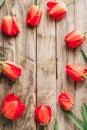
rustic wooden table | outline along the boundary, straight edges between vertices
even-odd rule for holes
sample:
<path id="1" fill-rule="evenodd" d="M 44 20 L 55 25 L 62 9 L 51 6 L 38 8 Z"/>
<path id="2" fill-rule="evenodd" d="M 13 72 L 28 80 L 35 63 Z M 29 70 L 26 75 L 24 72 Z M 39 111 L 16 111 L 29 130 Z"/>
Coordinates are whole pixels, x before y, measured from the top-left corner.
<path id="1" fill-rule="evenodd" d="M 46 4 L 47 0 L 37 0 L 33 2 L 32 0 L 8 0 L 10 13 L 15 15 L 18 19 L 21 30 L 21 33 L 15 37 L 7 37 L 0 32 L 0 55 L 4 55 L 8 59 L 16 63 L 21 65 L 23 69 L 22 75 L 19 79 L 14 82 L 5 77 L 1 75 L 0 78 L 0 103 L 6 95 L 13 92 L 17 95 L 20 96 L 25 103 L 26 106 L 26 110 L 22 117 L 17 121 L 8 121 L 4 124 L 3 129 L 4 130 L 38 130 L 43 129 L 36 125 L 35 120 L 35 109 L 36 105 L 44 104 L 48 104 L 51 106 L 53 113 L 51 122 L 48 126 L 47 130 L 54 130 L 54 124 L 57 117 L 59 124 L 59 130 L 78 130 L 74 125 L 61 111 L 58 106 L 57 101 L 57 96 L 67 87 L 69 93 L 75 100 L 75 106 L 79 109 L 83 102 L 87 102 L 87 81 L 80 83 L 76 83 L 68 77 L 66 76 L 65 69 L 66 64 L 70 63 L 82 66 L 83 67 L 87 67 L 87 65 L 84 61 L 80 53 L 79 48 L 72 50 L 67 48 L 64 39 L 65 35 L 74 29 L 74 28 L 79 29 L 83 32 L 87 31 L 87 0 L 75 0 L 75 3 L 67 7 L 68 11 L 67 15 L 60 21 L 56 22 L 49 17 L 47 13 L 47 9 Z M 28 9 L 33 3 L 38 4 L 41 8 L 43 12 L 43 15 L 39 25 L 37 28 L 31 28 L 26 25 L 25 20 Z M 3 16 L 7 15 L 5 3 L 0 9 L 0 23 Z M 87 40 L 86 40 L 82 47 L 86 52 L 87 46 L 86 44 Z M 70 0 L 63 1 L 67 4 Z"/>

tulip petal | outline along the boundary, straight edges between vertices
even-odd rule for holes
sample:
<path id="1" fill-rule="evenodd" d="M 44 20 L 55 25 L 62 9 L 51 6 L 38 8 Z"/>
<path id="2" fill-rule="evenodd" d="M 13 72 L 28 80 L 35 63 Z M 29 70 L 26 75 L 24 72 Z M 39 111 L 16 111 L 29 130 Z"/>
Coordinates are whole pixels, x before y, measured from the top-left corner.
<path id="1" fill-rule="evenodd" d="M 87 68 L 84 69 L 84 73 L 87 77 Z"/>
<path id="2" fill-rule="evenodd" d="M 15 17 L 13 15 L 12 19 L 13 23 L 13 27 L 12 31 L 13 35 L 17 35 L 15 34 L 20 33 L 20 29 L 18 25 L 18 23 Z"/>
<path id="3" fill-rule="evenodd" d="M 33 5 L 34 6 L 31 6 L 27 14 L 26 19 L 26 23 L 32 26 L 37 26 L 40 21 L 42 14 L 42 13 L 41 9 L 37 6 Z"/>
<path id="4" fill-rule="evenodd" d="M 13 101 L 9 102 L 9 103 L 5 105 L 4 109 L 2 109 L 2 113 L 3 113 L 6 118 L 13 119 L 13 117 L 18 105 L 18 102 L 16 101 Z M 4 114 L 4 113 L 5 113 L 6 114 Z"/>
<path id="5" fill-rule="evenodd" d="M 83 43 L 85 39 L 82 33 L 78 30 L 74 30 L 71 32 L 67 35 L 66 34 L 65 40 L 67 44 L 68 42 L 67 46 L 68 44 L 68 47 L 73 48 L 75 48 L 79 46 Z"/>
<path id="6" fill-rule="evenodd" d="M 73 30 L 73 31 L 66 35 L 65 40 L 69 41 L 70 40 L 74 38 L 75 38 L 75 41 L 77 39 L 78 41 L 78 36 L 80 36 L 80 34 L 82 38 L 82 34 L 81 33 L 79 30 Z"/>
<path id="7" fill-rule="evenodd" d="M 2 65 L 2 70 L 3 74 L 12 79 L 14 79 L 18 78 L 21 74 L 21 69 L 22 71 L 21 67 L 12 62 L 8 61 L 5 61 Z"/>
<path id="8" fill-rule="evenodd" d="M 19 118 L 23 113 L 25 109 L 25 105 L 21 103 L 20 104 L 19 102 L 18 107 L 15 112 L 13 118 L 15 120 Z"/>
<path id="9" fill-rule="evenodd" d="M 32 18 L 33 20 L 33 18 L 36 14 L 37 13 L 36 8 L 37 10 L 36 6 L 31 6 L 31 7 L 28 12 L 27 15 L 26 19 L 26 23 L 29 23 Z"/>
<path id="10" fill-rule="evenodd" d="M 57 3 L 58 5 L 57 1 L 49 1 L 48 3 L 47 1 L 47 5 L 49 8 L 53 8 Z"/>
<path id="11" fill-rule="evenodd" d="M 12 18 L 10 16 L 6 16 L 2 18 L 1 30 L 6 34 L 10 36 L 12 36 Z"/>
<path id="12" fill-rule="evenodd" d="M 3 103 L 2 104 L 2 113 L 6 118 L 14 120 L 18 119 L 23 113 L 25 109 L 25 106 L 21 101 L 19 97 L 14 95 L 15 94 L 8 94 L 4 99 Z"/>
<path id="13" fill-rule="evenodd" d="M 53 17 L 55 16 L 51 17 L 56 20 L 60 20 L 66 15 L 64 14 L 60 15 Z"/>
<path id="14" fill-rule="evenodd" d="M 66 65 L 66 69 L 74 71 L 78 73 L 82 76 L 84 73 L 84 69 L 81 67 L 75 66 L 77 65 L 69 64 L 71 65 Z"/>
<path id="15" fill-rule="evenodd" d="M 53 8 L 48 10 L 48 14 L 51 16 L 55 16 L 54 17 L 59 15 L 66 14 L 67 10 L 65 4 L 64 3 L 60 3 L 60 4 L 55 5 Z"/>
<path id="16" fill-rule="evenodd" d="M 49 123 L 51 119 L 52 112 L 50 107 L 47 105 L 48 106 L 40 105 L 42 106 L 38 106 L 35 111 L 36 118 L 37 122 L 41 125 L 45 125 Z"/>
<path id="17" fill-rule="evenodd" d="M 2 32 L 9 36 L 11 36 L 15 35 L 20 32 L 20 30 L 18 24 L 18 23 L 15 16 L 6 16 L 2 18 L 1 30 L 4 31 Z"/>
<path id="18" fill-rule="evenodd" d="M 48 110 L 44 107 L 42 105 L 42 107 L 39 112 L 38 114 L 39 118 L 40 121 L 41 119 L 42 124 L 47 124 L 45 123 L 49 122 L 50 117 L 48 113 Z"/>
<path id="19" fill-rule="evenodd" d="M 70 110 L 72 107 L 74 103 L 74 102 L 70 95 L 65 91 L 58 96 L 58 101 L 61 107 L 63 107 L 64 110 Z"/>
<path id="20" fill-rule="evenodd" d="M 43 13 L 37 12 L 37 14 L 29 21 L 28 21 L 30 25 L 35 26 L 37 26 L 41 18 L 42 14 Z"/>
<path id="21" fill-rule="evenodd" d="M 66 73 L 74 80 L 78 82 L 79 82 L 83 81 L 83 77 L 78 73 L 74 72 L 76 71 L 68 70 L 66 68 Z"/>

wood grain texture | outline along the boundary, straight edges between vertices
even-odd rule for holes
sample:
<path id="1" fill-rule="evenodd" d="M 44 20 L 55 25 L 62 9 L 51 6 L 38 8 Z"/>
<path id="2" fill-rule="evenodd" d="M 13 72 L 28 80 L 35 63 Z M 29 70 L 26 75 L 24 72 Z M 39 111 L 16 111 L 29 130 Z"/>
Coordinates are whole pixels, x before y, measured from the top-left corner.
<path id="1" fill-rule="evenodd" d="M 41 105 L 42 104 L 46 105 L 50 105 L 52 109 L 53 117 L 52 115 L 52 120 L 48 126 L 47 130 L 53 130 L 54 128 L 55 121 L 56 117 L 56 63 L 55 56 L 56 52 L 55 47 L 55 21 L 49 18 L 46 11 L 46 6 L 45 6 L 47 1 L 45 0 L 46 1 L 41 1 L 39 2 L 39 6 L 40 6 L 43 12 L 43 16 L 38 27 L 37 28 L 37 105 Z M 37 129 L 39 130 L 39 128 Z"/>
<path id="2" fill-rule="evenodd" d="M 87 11 L 87 1 L 85 0 L 82 1 L 78 0 L 78 3 L 76 0 L 75 5 L 75 28 L 79 29 L 80 31 L 81 29 L 81 32 L 84 32 L 82 33 L 86 32 L 87 28 L 87 23 L 86 14 L 85 14 Z M 76 84 L 75 99 L 75 105 L 78 110 L 80 110 L 81 106 L 82 106 L 83 102 L 87 103 L 87 95 L 86 97 L 87 91 L 87 80 L 86 80 L 82 83 L 78 83 Z M 80 48 L 78 48 L 77 50 L 76 48 L 75 55 L 75 64 L 78 65 L 83 66 L 81 67 L 87 68 L 87 65 L 83 59 L 80 53 L 80 49 L 79 51 Z M 85 35 L 86 39 L 84 43 L 83 45 L 82 43 L 82 47 L 87 54 L 87 44 L 86 46 L 87 40 L 87 35 Z M 75 129 L 78 130 L 80 129 Z"/>
<path id="3" fill-rule="evenodd" d="M 66 64 L 74 64 L 79 65 L 83 67 L 87 67 L 87 65 L 83 59 L 80 53 L 80 47 L 74 50 L 67 48 L 66 44 L 64 40 L 65 35 L 74 29 L 79 29 L 83 32 L 86 32 L 87 28 L 87 16 L 86 18 L 87 10 L 87 0 L 77 0 L 66 8 L 68 11 L 66 16 L 60 21 L 56 21 L 50 18 L 47 13 L 47 8 L 46 6 L 47 0 L 42 1 L 40 0 L 8 0 L 9 6 L 9 10 L 10 14 L 16 15 L 21 31 L 21 33 L 14 37 L 8 37 L 0 32 L 0 56 L 4 56 L 5 58 L 14 62 L 22 66 L 23 69 L 21 77 L 15 81 L 12 81 L 0 73 L 0 105 L 7 93 L 13 93 L 16 95 L 20 96 L 21 100 L 26 104 L 26 110 L 22 117 L 19 120 L 15 121 L 6 120 L 3 126 L 2 130 L 43 130 L 43 127 L 38 126 L 35 121 L 35 109 L 36 105 L 40 105 L 42 104 L 46 105 L 50 105 L 52 109 L 52 119 L 50 123 L 47 127 L 47 130 L 54 130 L 54 126 L 56 118 L 58 119 L 59 123 L 59 130 L 78 130 L 74 124 L 62 113 L 58 105 L 57 100 L 57 96 L 66 89 L 71 96 L 75 99 L 75 105 L 77 109 L 81 109 L 80 108 L 83 102 L 87 102 L 87 95 L 86 97 L 87 89 L 87 80 L 82 83 L 76 83 L 71 79 L 67 75 L 66 77 L 65 68 Z M 38 27 L 32 28 L 26 25 L 25 21 L 27 12 L 29 8 L 33 4 L 37 4 L 42 9 L 43 13 L 41 20 Z M 7 15 L 6 7 L 5 2 L 0 9 L 0 23 L 1 25 L 1 20 L 3 16 Z M 86 46 L 87 39 L 83 45 L 82 43 L 82 47 L 87 53 L 87 44 Z M 72 0 L 63 0 L 66 4 Z M 87 37 L 87 35 L 84 36 Z"/>
<path id="4" fill-rule="evenodd" d="M 61 20 L 62 21 L 56 22 L 57 29 L 56 30 L 57 37 L 56 35 L 57 39 L 56 43 L 57 45 L 57 78 L 58 76 L 57 83 L 57 95 L 58 95 L 65 90 L 67 90 L 70 95 L 74 98 L 74 90 L 75 92 L 74 84 L 73 80 L 72 80 L 68 77 L 66 76 L 65 69 L 66 64 L 74 64 L 74 51 L 68 48 L 64 40 L 64 37 L 70 32 L 74 29 L 74 3 L 73 3 L 67 7 L 67 12 L 66 16 Z M 59 130 L 65 130 L 69 129 L 70 130 L 74 130 L 74 126 L 72 122 L 72 121 L 69 120 L 64 114 L 61 110 L 60 111 L 58 106 L 58 119 L 60 123 L 59 128 Z M 66 0 L 68 1 L 64 1 L 66 4 L 70 1 Z"/>
<path id="5" fill-rule="evenodd" d="M 36 91 L 35 93 L 36 87 L 36 77 L 35 59 L 35 55 L 36 51 L 35 47 L 36 41 L 35 29 L 32 30 L 32 28 L 28 28 L 25 22 L 25 20 L 28 8 L 29 8 L 27 3 L 31 4 L 28 2 L 30 1 L 23 1 L 23 3 L 20 1 L 15 1 L 15 6 L 17 10 L 16 11 L 16 16 L 17 14 L 19 21 L 20 19 L 21 35 L 17 37 L 16 38 L 16 51 L 17 61 L 23 68 L 23 73 L 22 77 L 18 80 L 17 84 L 16 93 L 22 97 L 24 102 L 25 102 L 26 107 L 26 111 L 23 117 L 19 121 L 18 119 L 17 125 L 19 125 L 20 129 L 24 129 L 25 130 L 29 129 L 31 130 L 36 129 L 35 120 L 35 116 L 34 116 L 35 111 L 36 99 Z M 30 53 L 31 51 L 32 49 L 32 53 Z M 19 130 L 19 128 L 16 129 Z M 29 51 L 28 49 L 29 47 Z M 25 122 L 24 120 L 25 118 Z M 33 60 L 30 60 L 31 59 Z"/>
<path id="6" fill-rule="evenodd" d="M 75 107 L 78 109 L 80 109 L 83 102 L 87 102 L 86 93 L 87 93 L 86 89 L 87 83 L 87 81 L 86 81 L 82 83 L 76 83 L 71 79 L 67 76 L 66 77 L 65 68 L 66 64 L 75 64 L 84 67 L 86 67 L 86 64 L 83 59 L 80 52 L 80 48 L 74 49 L 74 50 L 67 48 L 66 43 L 64 41 L 64 37 L 70 32 L 74 29 L 78 29 L 82 31 L 83 32 L 85 32 L 86 27 L 87 28 L 85 12 L 87 7 L 87 2 L 85 0 L 83 1 L 78 1 L 80 0 L 76 1 L 67 7 L 68 11 L 68 12 L 65 18 L 57 24 L 57 60 L 58 58 L 57 65 L 57 73 L 58 77 L 57 82 L 57 93 L 59 94 L 66 89 L 67 89 L 68 93 L 75 99 Z M 80 130 L 69 120 L 68 120 L 66 116 L 63 115 L 65 114 L 58 110 L 58 119 L 60 123 L 59 128 L 59 130 L 68 130 L 66 129 L 73 130 Z M 84 44 L 82 44 L 82 49 L 83 47 L 86 52 L 86 40 Z M 78 115 L 74 112 L 76 116 Z M 61 30 L 63 30 L 62 32 L 61 34 Z M 65 2 L 68 3 L 69 1 Z M 84 92 L 84 96 L 83 94 Z"/>
<path id="7" fill-rule="evenodd" d="M 2 92 L 4 91 L 3 96 L 3 97 L 9 93 L 15 93 L 15 95 L 18 95 L 25 104 L 26 106 L 26 111 L 20 119 L 16 121 L 5 121 L 7 122 L 3 125 L 3 129 L 6 130 L 28 130 L 36 130 L 35 117 L 36 96 L 36 54 L 36 29 L 32 28 L 34 29 L 28 27 L 25 22 L 27 12 L 30 5 L 34 3 L 27 0 L 25 2 L 24 0 L 20 1 L 12 0 L 8 0 L 9 5 L 9 10 L 10 14 L 12 14 L 16 15 L 21 31 L 21 33 L 14 37 L 9 37 L 2 35 L 2 39 L 3 43 L 2 43 L 4 48 L 3 49 L 4 54 L 7 59 L 13 61 L 18 64 L 21 65 L 22 69 L 22 75 L 19 79 L 14 82 L 10 81 L 8 78 L 4 77 L 4 82 L 3 80 L 4 86 L 4 90 L 2 88 Z M 4 13 L 2 16 L 7 14 L 6 7 L 4 3 Z"/>

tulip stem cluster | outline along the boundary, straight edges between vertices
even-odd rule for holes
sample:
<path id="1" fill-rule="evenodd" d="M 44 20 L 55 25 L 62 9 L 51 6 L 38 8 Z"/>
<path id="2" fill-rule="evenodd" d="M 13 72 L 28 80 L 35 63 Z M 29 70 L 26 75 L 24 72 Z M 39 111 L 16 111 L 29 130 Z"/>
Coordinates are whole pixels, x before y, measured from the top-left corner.
<path id="1" fill-rule="evenodd" d="M 7 12 L 8 16 L 9 14 L 8 4 L 8 0 L 5 0 Z"/>
<path id="2" fill-rule="evenodd" d="M 75 3 L 75 0 L 73 0 L 67 4 L 67 6 L 71 5 L 74 1 Z"/>

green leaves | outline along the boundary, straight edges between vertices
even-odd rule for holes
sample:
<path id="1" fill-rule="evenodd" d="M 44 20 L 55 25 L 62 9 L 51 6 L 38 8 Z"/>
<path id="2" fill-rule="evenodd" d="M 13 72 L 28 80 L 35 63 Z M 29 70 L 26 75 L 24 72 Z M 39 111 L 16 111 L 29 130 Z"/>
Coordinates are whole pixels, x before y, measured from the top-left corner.
<path id="1" fill-rule="evenodd" d="M 85 104 L 83 104 L 82 106 L 81 113 L 82 111 L 82 115 L 84 122 L 84 123 L 86 127 L 87 130 L 87 105 Z"/>
<path id="2" fill-rule="evenodd" d="M 0 57 L 0 61 L 5 61 L 6 59 L 4 57 Z"/>
<path id="3" fill-rule="evenodd" d="M 55 125 L 54 130 L 58 130 L 58 121 L 56 121 Z"/>
<path id="4" fill-rule="evenodd" d="M 87 56 L 83 50 L 84 49 L 81 49 L 81 53 L 85 61 L 86 63 L 87 61 Z"/>
<path id="5" fill-rule="evenodd" d="M 80 130 L 87 130 L 87 105 L 84 103 L 81 108 L 82 120 L 84 121 L 81 121 L 69 111 L 65 111 L 65 110 L 61 108 L 61 109 L 67 116 L 68 117 L 71 119 Z"/>
<path id="6" fill-rule="evenodd" d="M 83 121 L 82 123 L 80 120 L 73 116 L 71 112 L 70 111 L 66 111 L 62 109 L 62 110 L 67 116 L 68 117 L 73 121 L 80 130 L 85 130 L 84 127 Z"/>
<path id="7" fill-rule="evenodd" d="M 0 7 L 1 7 L 5 0 L 0 0 Z"/>

